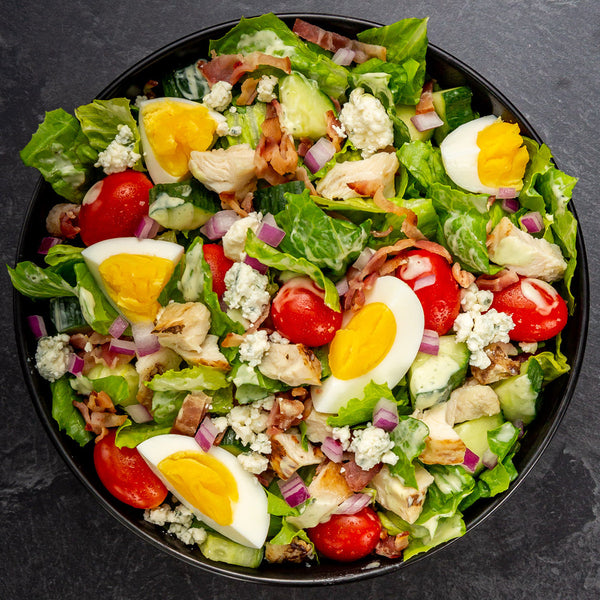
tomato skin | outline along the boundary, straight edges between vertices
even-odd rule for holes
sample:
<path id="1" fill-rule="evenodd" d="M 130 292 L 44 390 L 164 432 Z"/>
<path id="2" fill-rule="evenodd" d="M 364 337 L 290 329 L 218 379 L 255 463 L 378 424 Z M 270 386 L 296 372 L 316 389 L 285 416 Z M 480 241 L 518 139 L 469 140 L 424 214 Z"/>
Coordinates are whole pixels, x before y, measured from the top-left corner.
<path id="1" fill-rule="evenodd" d="M 224 279 L 227 272 L 233 265 L 233 261 L 224 255 L 224 251 L 222 246 L 217 244 L 204 244 L 203 249 L 204 257 L 210 268 L 212 276 L 212 290 L 221 298 L 226 289 Z"/>
<path id="2" fill-rule="evenodd" d="M 307 530 L 308 535 L 318 551 L 325 557 L 342 562 L 350 562 L 365 557 L 373 551 L 379 542 L 382 525 L 375 511 L 367 506 L 354 515 L 334 515 L 327 521 Z"/>
<path id="3" fill-rule="evenodd" d="M 557 335 L 565 327 L 568 317 L 568 310 L 565 301 L 549 284 L 539 280 L 521 277 L 519 281 L 494 294 L 494 299 L 490 307 L 500 312 L 505 312 L 512 317 L 515 327 L 508 333 L 512 341 L 534 342 L 547 340 Z M 541 307 L 523 294 L 523 285 L 530 285 L 539 293 L 541 298 L 547 304 Z"/>
<path id="4" fill-rule="evenodd" d="M 271 310 L 272 321 L 277 331 L 292 342 L 296 344 L 300 343 L 310 347 L 321 346 L 330 342 L 342 324 L 342 312 L 336 312 L 324 304 L 324 292 L 319 288 L 307 277 L 295 277 L 282 286 L 273 300 Z"/>
<path id="5" fill-rule="evenodd" d="M 425 328 L 436 331 L 440 335 L 445 335 L 451 328 L 460 310 L 460 289 L 452 274 L 451 267 L 443 257 L 427 250 L 418 249 L 407 252 L 408 264 L 398 267 L 395 274 L 412 288 L 417 296 L 423 308 L 425 320 Z M 435 283 L 415 290 L 418 281 L 431 275 L 435 276 Z"/>
<path id="6" fill-rule="evenodd" d="M 80 236 L 86 247 L 106 239 L 133 236 L 143 216 L 148 214 L 149 202 L 149 191 L 153 186 L 150 180 L 142 173 L 130 170 L 109 175 L 95 184 L 83 200 L 79 214 Z"/>
<path id="7" fill-rule="evenodd" d="M 108 491 L 119 500 L 131 506 L 144 509 L 157 507 L 165 500 L 168 490 L 160 480 L 153 472 L 136 449 L 127 447 L 119 448 L 115 445 L 115 431 L 113 430 L 94 446 L 94 463 L 98 476 Z"/>

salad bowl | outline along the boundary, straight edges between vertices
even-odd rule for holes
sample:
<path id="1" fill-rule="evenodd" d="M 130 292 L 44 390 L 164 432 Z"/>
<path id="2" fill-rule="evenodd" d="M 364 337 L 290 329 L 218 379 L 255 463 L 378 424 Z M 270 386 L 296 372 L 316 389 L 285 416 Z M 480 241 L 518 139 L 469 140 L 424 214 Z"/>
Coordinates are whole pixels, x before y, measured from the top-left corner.
<path id="1" fill-rule="evenodd" d="M 141 512 L 118 501 L 103 487 L 96 473 L 89 448 L 81 448 L 65 435 L 59 432 L 53 417 L 48 383 L 35 370 L 35 339 L 30 335 L 26 316 L 39 311 L 39 307 L 15 291 L 14 302 L 14 322 L 21 365 L 37 412 L 48 433 L 64 460 L 105 510 L 138 535 L 161 550 L 191 565 L 225 577 L 267 584 L 320 585 L 352 581 L 385 574 L 407 567 L 421 560 L 435 560 L 435 555 L 455 539 L 405 562 L 394 561 L 372 556 L 350 564 L 324 562 L 310 566 L 300 565 L 264 565 L 256 570 L 210 561 L 197 550 L 162 532 L 142 518 Z M 529 426 L 514 462 L 519 474 L 507 491 L 493 498 L 482 499 L 464 512 L 468 532 L 488 517 L 506 501 L 535 465 L 557 429 L 574 392 L 583 357 L 587 331 L 589 299 L 587 262 L 582 235 L 578 230 L 577 246 L 578 262 L 571 289 L 576 300 L 575 310 L 563 332 L 562 350 L 571 366 L 569 373 L 547 385 L 537 418 Z M 208 55 L 208 40 L 222 37 L 237 22 L 228 22 L 196 32 L 163 47 L 127 70 L 97 96 L 102 99 L 124 96 L 133 98 L 142 93 L 146 82 L 161 79 L 174 70 L 185 66 L 194 60 Z M 494 114 L 519 124 L 523 134 L 541 143 L 540 137 L 514 105 L 489 82 L 455 58 L 437 47 L 429 45 L 426 70 L 444 87 L 467 85 L 473 92 L 473 110 L 480 114 Z M 36 259 L 39 241 L 45 234 L 44 220 L 39 215 L 45 215 L 58 199 L 49 184 L 40 179 L 32 198 L 22 230 L 16 258 L 17 262 Z M 297 17 L 349 37 L 355 37 L 358 32 L 380 24 L 362 20 L 332 15 L 286 14 L 279 16 L 290 25 Z M 468 544 L 469 536 L 456 543 Z"/>

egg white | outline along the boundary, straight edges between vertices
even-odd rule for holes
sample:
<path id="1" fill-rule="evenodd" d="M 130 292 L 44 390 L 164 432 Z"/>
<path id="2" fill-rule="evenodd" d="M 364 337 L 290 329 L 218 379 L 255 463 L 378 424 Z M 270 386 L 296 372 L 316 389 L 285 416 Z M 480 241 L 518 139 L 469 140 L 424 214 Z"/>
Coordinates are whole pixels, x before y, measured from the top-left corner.
<path id="1" fill-rule="evenodd" d="M 211 447 L 207 453 L 223 464 L 235 479 L 238 487 L 239 499 L 233 508 L 233 521 L 230 525 L 224 526 L 217 523 L 188 502 L 181 495 L 166 479 L 159 470 L 157 465 L 164 459 L 178 451 L 193 451 L 204 453 L 193 437 L 174 434 L 165 434 L 150 438 L 137 446 L 138 451 L 153 471 L 175 497 L 192 511 L 197 518 L 226 537 L 240 544 L 253 548 L 262 548 L 266 538 L 270 520 L 267 510 L 267 498 L 264 490 L 255 477 L 243 469 L 234 455 L 223 449 L 215 446 Z"/>
<path id="2" fill-rule="evenodd" d="M 365 293 L 365 305 L 377 302 L 384 303 L 392 312 L 396 321 L 396 336 L 388 353 L 371 371 L 349 380 L 342 380 L 332 375 L 323 381 L 322 386 L 312 386 L 312 399 L 314 407 L 317 411 L 325 413 L 337 413 L 351 398 L 361 398 L 364 388 L 371 380 L 379 384 L 387 383 L 390 389 L 397 385 L 408 370 L 415 358 L 422 340 L 424 328 L 424 313 L 419 299 L 407 284 L 394 276 L 385 276 L 377 279 L 372 289 Z M 355 314 L 349 310 L 344 316 L 342 327 L 346 326 Z"/>

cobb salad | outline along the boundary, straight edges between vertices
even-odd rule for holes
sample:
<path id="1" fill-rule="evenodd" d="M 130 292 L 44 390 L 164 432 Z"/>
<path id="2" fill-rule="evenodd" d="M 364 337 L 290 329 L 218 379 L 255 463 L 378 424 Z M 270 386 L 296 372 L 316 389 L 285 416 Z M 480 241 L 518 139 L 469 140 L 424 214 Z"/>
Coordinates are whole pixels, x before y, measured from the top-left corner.
<path id="1" fill-rule="evenodd" d="M 69 112 L 51 110 L 21 154 L 24 164 L 38 168 L 58 196 L 49 213 L 37 263 L 26 261 L 8 269 L 15 289 L 46 307 L 27 317 L 37 341 L 36 368 L 51 388 L 53 416 L 60 430 L 91 453 L 100 482 L 120 501 L 144 511 L 144 518 L 212 560 L 254 568 L 266 562 L 312 565 L 318 561 L 405 560 L 465 533 L 463 512 L 476 501 L 505 492 L 517 475 L 512 460 L 543 397 L 543 386 L 570 370 L 561 348 L 561 332 L 575 303 L 570 287 L 576 264 L 576 221 L 567 207 L 576 179 L 555 168 L 549 149 L 522 135 L 517 123 L 473 111 L 469 87 L 442 88 L 426 69 L 427 19 L 410 19 L 363 31 L 353 40 L 298 19 L 291 28 L 273 14 L 242 20 L 223 37 L 210 42 L 210 54 L 147 85 L 132 97 L 97 100 Z"/>

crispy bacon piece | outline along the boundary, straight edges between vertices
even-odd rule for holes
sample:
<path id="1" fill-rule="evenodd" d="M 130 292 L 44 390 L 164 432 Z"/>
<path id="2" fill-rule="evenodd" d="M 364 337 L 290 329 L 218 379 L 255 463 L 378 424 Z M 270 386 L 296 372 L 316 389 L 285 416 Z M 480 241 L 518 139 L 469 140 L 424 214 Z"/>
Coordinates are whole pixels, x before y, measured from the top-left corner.
<path id="1" fill-rule="evenodd" d="M 430 80 L 424 84 L 421 95 L 419 101 L 416 106 L 416 114 L 421 114 L 434 111 L 435 109 L 433 102 L 433 80 Z"/>
<path id="2" fill-rule="evenodd" d="M 109 428 L 121 426 L 127 418 L 127 415 L 116 415 L 116 409 L 110 397 L 105 391 L 98 392 L 92 391 L 88 399 L 84 402 L 73 400 L 73 405 L 81 412 L 86 424 L 85 429 L 92 432 L 97 435 L 95 442 L 97 443 L 107 435 Z"/>
<path id="3" fill-rule="evenodd" d="M 247 73 L 253 72 L 260 66 L 270 66 L 285 72 L 287 74 L 291 74 L 291 65 L 289 57 L 277 57 L 259 52 L 253 52 L 247 55 L 234 54 L 214 56 L 210 61 L 198 63 L 198 67 L 205 77 L 211 87 L 218 81 L 224 81 L 234 85 Z"/>
<path id="4" fill-rule="evenodd" d="M 293 29 L 293 32 L 304 39 L 315 44 L 328 51 L 335 52 L 341 48 L 348 48 L 354 51 L 355 55 L 353 59 L 355 63 L 362 63 L 371 58 L 378 58 L 384 61 L 386 60 L 386 48 L 383 46 L 368 44 L 351 39 L 337 33 L 328 31 L 300 19 L 296 19 Z"/>
<path id="5" fill-rule="evenodd" d="M 78 225 L 78 216 L 80 209 L 80 205 L 69 203 L 59 203 L 50 210 L 46 219 L 46 229 L 50 235 L 63 238 L 72 239 L 79 233 L 80 229 Z"/>
<path id="6" fill-rule="evenodd" d="M 298 154 L 300 157 L 304 157 L 313 144 L 313 140 L 309 138 L 303 137 L 304 138 L 300 138 L 299 143 L 297 150 Z"/>
<path id="7" fill-rule="evenodd" d="M 282 397 L 277 397 L 270 412 L 267 423 L 268 424 L 267 435 L 271 436 L 284 431 L 297 424 L 301 421 L 304 411 L 304 403 L 299 400 L 294 400 Z"/>
<path id="8" fill-rule="evenodd" d="M 327 136 L 329 137 L 335 148 L 336 152 L 340 151 L 344 141 L 345 136 L 340 134 L 343 130 L 341 123 L 337 118 L 332 110 L 326 112 L 326 128 Z"/>
<path id="9" fill-rule="evenodd" d="M 359 467 L 353 459 L 344 463 L 341 471 L 349 488 L 354 492 L 359 492 L 372 480 L 382 467 L 381 462 L 368 470 L 365 470 Z"/>
<path id="10" fill-rule="evenodd" d="M 498 292 L 515 283 L 520 279 L 517 273 L 509 269 L 504 269 L 495 275 L 490 275 L 484 274 L 479 276 L 475 281 L 479 289 L 492 291 L 493 292 Z"/>
<path id="11" fill-rule="evenodd" d="M 307 171 L 305 167 L 301 165 L 299 165 L 296 170 L 296 179 L 303 182 L 309 191 L 311 195 L 317 195 L 316 189 L 313 184 L 308 175 Z"/>
<path id="12" fill-rule="evenodd" d="M 235 193 L 231 192 L 221 192 L 219 196 L 221 203 L 222 209 L 229 209 L 234 210 L 237 214 L 243 218 L 248 216 L 249 213 L 243 209 L 238 201 L 235 197 Z"/>
<path id="13" fill-rule="evenodd" d="M 451 271 L 453 276 L 455 280 L 459 285 L 461 287 L 467 289 L 475 280 L 475 276 L 471 273 L 462 269 L 461 268 L 459 263 L 455 262 L 452 267 Z"/>
<path id="14" fill-rule="evenodd" d="M 396 559 L 401 557 L 404 549 L 408 546 L 409 540 L 409 532 L 403 532 L 394 536 L 390 536 L 385 530 L 382 530 L 379 541 L 374 551 L 377 554 L 392 559 Z"/>
<path id="15" fill-rule="evenodd" d="M 184 400 L 172 427 L 170 433 L 190 436 L 194 436 L 199 426 L 205 415 L 211 402 L 211 398 L 203 392 L 197 391 L 198 392 L 188 394 Z"/>
<path id="16" fill-rule="evenodd" d="M 249 77 L 242 83 L 240 95 L 236 101 L 237 106 L 246 106 L 252 104 L 256 98 L 258 93 L 257 88 L 259 80 L 251 77 Z"/>

